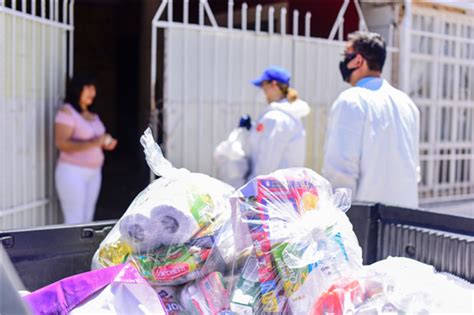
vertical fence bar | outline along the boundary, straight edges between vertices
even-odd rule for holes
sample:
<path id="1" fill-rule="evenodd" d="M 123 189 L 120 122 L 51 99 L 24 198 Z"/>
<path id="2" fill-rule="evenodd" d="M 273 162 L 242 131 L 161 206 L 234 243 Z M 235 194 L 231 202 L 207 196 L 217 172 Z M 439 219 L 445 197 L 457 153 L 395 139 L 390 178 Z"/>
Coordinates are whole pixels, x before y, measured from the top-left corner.
<path id="1" fill-rule="evenodd" d="M 5 79 L 7 75 L 7 71 L 6 52 L 6 44 L 5 46 L 6 39 L 5 20 L 5 16 L 0 12 L 0 105 L 0 115 L 0 119 L 2 126 L 6 126 L 6 121 L 7 119 L 6 114 L 7 110 L 6 110 L 8 102 L 6 95 L 6 90 Z M 7 194 L 6 189 L 7 182 L 8 182 L 6 174 L 6 158 L 7 160 L 6 151 L 6 139 L 7 137 L 5 132 L 2 132 L 2 136 L 1 134 L 2 141 L 0 145 L 2 148 L 0 153 L 2 157 L 0 161 L 2 162 L 1 169 L 1 174 L 4 175 L 0 177 L 1 185 L 1 203 L 2 209 L 6 209 L 7 205 L 6 194 Z M 0 229 L 5 230 L 6 228 L 5 219 L 0 220 Z M 0 0 L 0 10 L 5 6 L 4 0 Z"/>
<path id="2" fill-rule="evenodd" d="M 184 24 L 188 24 L 189 22 L 189 0 L 183 0 L 183 22 Z"/>
<path id="3" fill-rule="evenodd" d="M 67 0 L 63 0 L 63 4 L 62 11 L 63 15 L 62 18 L 62 22 L 63 24 L 67 24 L 67 6 L 68 8 L 67 4 L 68 4 Z"/>
<path id="4" fill-rule="evenodd" d="M 281 35 L 286 35 L 286 22 L 287 10 L 286 8 L 282 8 L 280 12 L 280 21 L 281 25 L 280 30 Z"/>
<path id="5" fill-rule="evenodd" d="M 12 119 L 16 119 L 15 115 L 18 107 L 16 100 L 17 100 L 17 89 L 16 85 L 17 81 L 17 72 L 15 68 L 17 62 L 16 58 L 17 44 L 17 27 L 16 29 L 17 20 L 15 16 L 12 16 L 12 27 L 11 38 L 12 42 L 11 51 L 11 66 L 12 74 L 11 72 L 12 82 L 11 89 L 12 89 L 10 106 L 11 107 L 7 109 L 7 113 L 14 117 L 11 117 L 7 122 L 11 130 L 18 128 L 16 125 L 12 123 Z M 18 132 L 14 132 L 13 137 L 9 139 L 12 150 L 10 152 L 10 157 L 12 161 L 13 168 L 9 171 L 12 176 L 12 196 L 11 205 L 18 205 L 17 194 L 18 186 L 17 176 L 14 175 L 17 171 L 17 158 L 16 160 L 12 152 L 17 152 L 18 149 L 17 144 L 18 142 L 16 138 Z M 16 10 L 16 1 L 13 1 L 12 9 Z M 19 217 L 13 215 L 15 221 Z M 15 226 L 17 226 L 17 222 L 14 222 Z"/>
<path id="6" fill-rule="evenodd" d="M 255 30 L 258 34 L 261 30 L 261 17 L 262 7 L 259 3 L 256 8 L 255 26 Z"/>
<path id="7" fill-rule="evenodd" d="M 410 70 L 410 59 L 411 50 L 410 46 L 411 40 L 411 25 L 412 21 L 411 0 L 405 0 L 405 14 L 403 18 L 402 27 L 402 38 L 400 50 L 400 57 L 401 61 L 400 64 L 400 68 L 401 86 L 403 91 L 408 94 L 409 92 Z"/>
<path id="8" fill-rule="evenodd" d="M 297 37 L 299 34 L 299 12 L 298 10 L 294 10 L 293 13 L 293 36 Z"/>
<path id="9" fill-rule="evenodd" d="M 46 104 L 45 97 L 46 81 L 45 68 L 46 57 L 45 30 L 46 26 L 42 24 L 40 26 L 40 48 L 41 54 L 39 54 L 40 71 L 39 90 L 40 99 L 39 106 L 39 130 L 40 128 L 39 137 L 39 161 L 40 169 L 39 176 L 41 180 L 39 182 L 39 192 L 43 200 L 48 198 L 46 191 L 46 181 L 44 180 L 46 177 L 46 143 L 45 139 L 46 135 L 45 130 L 45 118 Z M 45 224 L 50 223 L 48 220 L 48 209 L 52 201 L 48 199 L 48 203 L 42 207 L 43 219 Z M 46 13 L 45 0 L 41 0 L 40 7 L 40 14 L 41 18 L 46 18 Z"/>
<path id="10" fill-rule="evenodd" d="M 45 1 L 47 0 L 39 0 L 41 1 L 40 5 L 41 7 L 40 12 L 40 16 L 41 18 L 45 18 L 46 16 L 46 6 Z"/>
<path id="11" fill-rule="evenodd" d="M 54 167 L 53 159 L 54 153 L 54 148 L 51 142 L 54 136 L 52 128 L 53 126 L 53 122 L 52 115 L 53 117 L 54 99 L 54 49 L 55 51 L 54 42 L 54 38 L 55 36 L 53 27 L 49 27 L 49 55 L 48 84 L 49 84 L 48 88 L 47 109 L 46 111 L 47 115 L 46 119 L 47 123 L 46 127 L 47 129 L 47 145 L 48 159 L 47 163 L 48 167 L 48 174 L 52 174 Z M 53 178 L 47 178 L 48 186 L 48 197 L 50 201 L 50 205 L 49 210 L 51 218 L 54 218 L 54 204 L 55 202 L 53 197 L 54 183 Z M 52 4 L 50 0 L 50 9 L 52 9 Z M 53 17 L 54 20 L 54 14 Z"/>
<path id="12" fill-rule="evenodd" d="M 227 15 L 227 27 L 230 29 L 234 28 L 233 27 L 233 13 L 234 1 L 232 0 L 228 0 Z"/>
<path id="13" fill-rule="evenodd" d="M 168 15 L 167 19 L 168 17 L 168 22 L 173 22 L 173 0 L 168 0 L 167 15 Z"/>
<path id="14" fill-rule="evenodd" d="M 38 189 L 39 181 L 42 180 L 38 173 L 38 121 L 37 96 L 37 53 L 37 29 L 36 25 L 32 22 L 32 52 L 33 50 L 32 59 L 32 92 L 31 103 L 33 114 L 33 130 L 34 130 L 31 147 L 32 146 L 33 172 L 33 176 L 34 181 L 33 188 L 33 197 L 32 199 L 36 201 L 41 199 L 38 194 Z M 42 224 L 42 211 L 38 211 L 42 207 L 38 207 L 33 213 L 33 220 L 37 225 L 38 223 Z M 32 0 L 32 14 L 36 17 L 36 0 Z"/>
<path id="15" fill-rule="evenodd" d="M 241 27 L 243 31 L 246 31 L 247 29 L 247 13 L 248 7 L 247 3 L 243 2 L 241 8 Z"/>
<path id="16" fill-rule="evenodd" d="M 153 18 L 153 22 L 151 28 L 151 69 L 150 74 L 151 78 L 150 83 L 150 114 L 155 115 L 157 110 L 155 93 L 156 79 L 157 53 L 157 29 L 155 24 L 155 20 Z M 150 183 L 156 178 L 153 172 L 150 168 Z M 156 137 L 157 133 L 156 126 L 152 125 L 151 127 L 153 135 Z M 153 118 L 151 121 L 155 121 Z"/>
<path id="17" fill-rule="evenodd" d="M 74 31 L 69 31 L 69 67 L 68 74 L 69 78 L 72 78 L 74 71 Z M 74 26 L 74 1 L 76 0 L 71 0 L 70 4 L 69 5 L 69 25 Z"/>
<path id="18" fill-rule="evenodd" d="M 274 33 L 274 18 L 275 8 L 272 6 L 271 6 L 268 11 L 269 27 L 269 34 L 273 35 Z"/>
<path id="19" fill-rule="evenodd" d="M 27 171 L 28 165 L 27 161 L 28 157 L 27 150 L 28 139 L 27 135 L 29 128 L 27 128 L 28 118 L 26 102 L 27 86 L 27 56 L 26 19 L 22 17 L 21 22 L 21 52 L 23 60 L 21 60 L 21 73 L 22 80 L 21 91 L 22 97 L 20 109 L 23 122 L 16 126 L 22 129 L 19 133 L 21 136 L 21 150 L 18 151 L 24 155 L 21 156 L 22 166 L 21 175 L 22 197 L 22 201 L 25 206 L 28 202 L 28 188 Z M 22 1 L 22 12 L 26 14 L 27 10 L 26 1 Z M 25 219 L 22 223 L 23 226 L 29 226 Z M 30 219 L 30 216 L 26 215 L 23 217 Z"/>
<path id="20" fill-rule="evenodd" d="M 54 8 L 55 16 L 54 21 L 59 22 L 59 0 L 55 0 L 54 3 L 55 1 L 55 10 Z"/>
<path id="21" fill-rule="evenodd" d="M 305 16 L 305 37 L 310 37 L 311 35 L 311 16 L 312 16 L 310 12 L 307 12 Z"/>
<path id="22" fill-rule="evenodd" d="M 199 3 L 199 24 L 200 26 L 204 25 L 205 20 L 204 9 L 204 0 L 200 0 Z"/>

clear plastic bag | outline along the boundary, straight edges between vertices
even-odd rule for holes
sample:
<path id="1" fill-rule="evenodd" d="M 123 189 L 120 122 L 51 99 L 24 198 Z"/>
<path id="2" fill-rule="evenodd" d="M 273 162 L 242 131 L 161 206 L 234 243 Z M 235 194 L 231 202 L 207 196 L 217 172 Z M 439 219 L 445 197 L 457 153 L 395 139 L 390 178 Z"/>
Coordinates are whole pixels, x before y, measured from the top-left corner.
<path id="1" fill-rule="evenodd" d="M 228 138 L 219 144 L 214 151 L 214 159 L 217 170 L 217 178 L 237 188 L 245 184 L 246 178 L 249 172 L 248 144 L 250 131 L 242 127 L 238 127 L 231 132 Z"/>
<path id="2" fill-rule="evenodd" d="M 359 273 L 339 279 L 316 300 L 310 311 L 311 315 L 328 314 L 412 314 L 454 313 L 472 314 L 474 305 L 472 303 L 474 295 L 474 286 L 457 277 L 436 272 L 433 267 L 408 258 L 396 257 L 390 257 L 363 268 Z"/>
<path id="3" fill-rule="evenodd" d="M 226 268 L 226 259 L 231 248 L 222 236 L 222 241 L 217 241 L 220 231 L 229 220 L 231 211 L 228 197 L 235 191 L 232 187 L 218 180 L 203 174 L 192 173 L 187 170 L 174 168 L 169 161 L 164 158 L 159 147 L 154 141 L 149 128 L 141 138 L 148 165 L 159 178 L 153 182 L 135 198 L 123 216 L 101 244 L 93 259 L 92 268 L 99 268 L 131 261 L 143 277 L 152 284 L 167 285 L 175 285 L 185 283 L 197 278 L 203 273 Z M 228 227 L 228 233 L 232 233 L 232 229 Z"/>
<path id="4" fill-rule="evenodd" d="M 362 252 L 345 212 L 349 209 L 351 197 L 349 190 L 338 190 L 334 193 L 329 182 L 313 171 L 302 168 L 295 168 L 277 171 L 267 176 L 259 176 L 241 188 L 233 197 L 233 220 L 236 254 L 250 253 L 243 267 L 236 263 L 234 267 L 235 278 L 229 285 L 230 291 L 230 310 L 238 314 L 282 313 L 287 314 L 307 314 L 319 296 L 325 292 L 337 279 L 357 273 L 362 267 Z"/>

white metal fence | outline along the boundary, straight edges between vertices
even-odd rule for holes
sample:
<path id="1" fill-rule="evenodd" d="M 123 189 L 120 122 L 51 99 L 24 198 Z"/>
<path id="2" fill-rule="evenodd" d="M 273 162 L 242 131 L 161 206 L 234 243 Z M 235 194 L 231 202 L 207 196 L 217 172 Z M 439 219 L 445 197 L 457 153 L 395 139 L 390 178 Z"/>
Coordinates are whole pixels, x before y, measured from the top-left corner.
<path id="1" fill-rule="evenodd" d="M 199 25 L 191 24 L 185 19 L 188 15 L 185 0 L 184 23 L 177 23 L 173 21 L 172 5 L 168 5 L 168 20 L 158 20 L 165 9 L 167 1 L 164 1 L 156 15 L 153 23 L 154 39 L 158 28 L 164 28 L 165 36 L 165 60 L 163 112 L 165 140 L 164 144 L 167 156 L 176 166 L 208 174 L 215 174 L 212 155 L 215 146 L 227 137 L 231 129 L 235 127 L 241 115 L 250 114 L 255 120 L 265 104 L 258 103 L 257 97 L 258 90 L 250 84 L 250 80 L 257 77 L 268 66 L 274 64 L 288 68 L 293 76 L 292 83 L 299 92 L 300 96 L 310 104 L 313 113 L 305 120 L 308 141 L 307 166 L 320 170 L 327 115 L 331 105 L 341 91 L 348 86 L 343 82 L 339 74 L 338 65 L 345 42 L 310 37 L 310 14 L 305 14 L 305 30 L 298 31 L 298 10 L 292 13 L 294 18 L 293 35 L 286 35 L 286 7 L 279 12 L 270 7 L 268 12 L 269 32 L 261 32 L 262 7 L 258 6 L 255 11 L 255 29 L 247 29 L 247 7 L 245 3 L 241 8 L 241 29 L 233 29 L 234 8 L 229 0 L 228 21 L 227 27 L 218 26 L 206 1 L 201 1 Z M 152 106 L 154 100 L 156 52 L 152 50 Z M 390 80 L 392 61 L 390 53 L 384 72 Z M 274 17 L 279 14 L 279 30 L 274 29 Z M 211 26 L 204 25 L 205 15 L 210 19 Z M 336 24 L 331 36 L 335 35 L 338 29 Z"/>
<path id="2" fill-rule="evenodd" d="M 65 93 L 65 84 L 68 72 L 72 71 L 72 50 L 73 18 L 73 0 L 56 1 L 10 1 L 8 6 L 0 0 L 0 230 L 43 225 L 57 222 L 58 214 L 54 193 L 54 177 L 55 151 L 53 143 L 53 121 L 56 108 Z M 68 59 L 68 44 L 70 55 Z"/>
<path id="3" fill-rule="evenodd" d="M 423 179 L 420 188 L 420 198 L 425 202 L 432 202 L 470 198 L 474 198 L 474 17 L 461 14 L 418 7 L 414 7 L 405 31 L 409 41 L 406 46 L 409 63 L 409 76 L 406 88 L 421 111 L 421 155 Z"/>

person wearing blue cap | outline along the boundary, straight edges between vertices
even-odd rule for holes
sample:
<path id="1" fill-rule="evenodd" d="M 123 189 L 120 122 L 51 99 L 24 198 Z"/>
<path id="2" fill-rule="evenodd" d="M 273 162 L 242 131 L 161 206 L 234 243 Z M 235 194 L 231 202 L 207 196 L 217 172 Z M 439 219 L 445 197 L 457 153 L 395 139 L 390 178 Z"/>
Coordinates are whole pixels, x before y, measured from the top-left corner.
<path id="1" fill-rule="evenodd" d="M 250 170 L 248 179 L 267 174 L 278 169 L 293 167 L 304 167 L 306 151 L 306 134 L 302 119 L 309 114 L 310 108 L 307 103 L 298 98 L 296 90 L 290 88 L 291 74 L 285 69 L 277 66 L 273 66 L 266 69 L 260 77 L 252 81 L 252 84 L 262 89 L 263 92 L 269 105 L 261 114 L 255 124 L 252 125 L 250 133 Z"/>

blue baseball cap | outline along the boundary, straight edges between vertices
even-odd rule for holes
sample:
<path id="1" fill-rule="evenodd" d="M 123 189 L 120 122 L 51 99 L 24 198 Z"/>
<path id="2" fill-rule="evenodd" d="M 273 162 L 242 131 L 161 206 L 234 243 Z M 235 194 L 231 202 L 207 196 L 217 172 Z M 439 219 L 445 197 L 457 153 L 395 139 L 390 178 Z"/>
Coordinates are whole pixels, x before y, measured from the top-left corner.
<path id="1" fill-rule="evenodd" d="M 290 73 L 285 69 L 280 67 L 274 66 L 272 66 L 266 69 L 265 69 L 263 73 L 260 77 L 256 79 L 251 81 L 252 84 L 256 86 L 260 87 L 264 81 L 276 81 L 284 84 L 289 85 L 291 77 Z"/>

